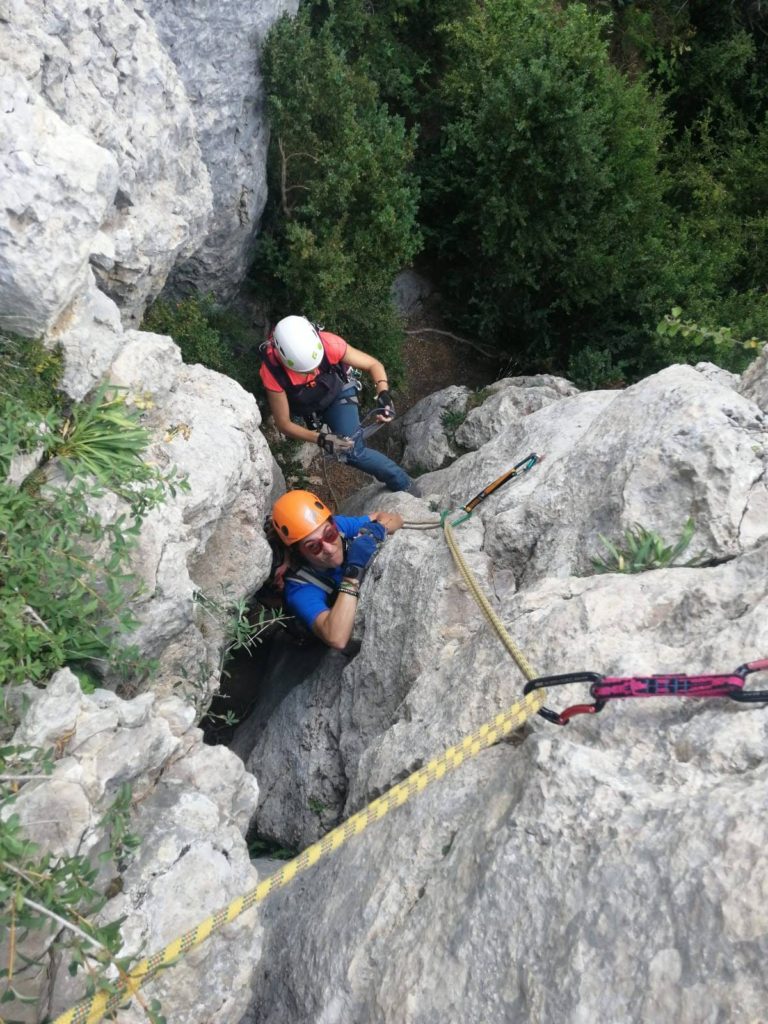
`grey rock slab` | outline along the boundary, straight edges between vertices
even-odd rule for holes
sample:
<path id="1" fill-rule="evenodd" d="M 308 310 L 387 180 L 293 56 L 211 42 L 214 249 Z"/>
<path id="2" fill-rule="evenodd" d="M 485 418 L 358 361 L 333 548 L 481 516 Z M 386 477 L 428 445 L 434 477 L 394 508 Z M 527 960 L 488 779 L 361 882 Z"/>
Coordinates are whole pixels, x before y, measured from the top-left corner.
<path id="1" fill-rule="evenodd" d="M 74 675 L 65 668 L 54 676 L 46 689 L 32 690 L 13 742 L 54 745 L 54 769 L 49 779 L 25 781 L 11 807 L 27 836 L 55 856 L 88 855 L 99 869 L 95 884 L 101 892 L 110 885 L 119 891 L 98 914 L 98 924 L 126 917 L 121 926 L 122 954 L 136 957 L 156 950 L 257 884 L 243 835 L 257 801 L 258 785 L 236 756 L 224 748 L 205 748 L 200 730 L 184 726 L 176 698 L 165 698 L 157 708 L 151 693 L 127 702 L 104 690 L 84 695 Z M 261 932 L 253 909 L 221 931 L 146 988 L 147 998 L 160 997 L 167 1013 L 188 1024 L 223 1024 L 240 1019 L 248 1004 L 251 972 L 260 954 Z M 74 977 L 67 971 L 70 957 L 64 946 L 42 961 L 42 968 L 19 962 L 15 982 L 34 1002 L 29 1023 L 67 1010 L 86 993 L 82 972 Z M 103 818 L 124 781 L 133 788 L 128 824 L 143 839 L 135 854 L 119 865 L 95 860 L 105 847 Z M 18 938 L 21 957 L 44 955 L 56 935 L 43 929 Z M 56 708 L 64 712 L 56 733 L 52 727 Z"/>
<path id="2" fill-rule="evenodd" d="M 315 874 L 264 906 L 265 945 L 247 1021 L 358 1020 L 392 1022 L 515 1020 L 708 1020 L 710 1012 L 747 1024 L 760 1013 L 767 923 L 763 902 L 752 897 L 766 885 L 764 798 L 768 725 L 764 712 L 725 700 L 652 699 L 611 703 L 600 715 L 573 720 L 566 731 L 535 718 L 511 743 L 486 751 L 420 794 L 317 866 Z M 586 579 L 546 580 L 521 592 L 501 591 L 500 614 L 535 667 L 542 672 L 591 669 L 607 673 L 727 671 L 765 651 L 768 640 L 768 544 L 719 566 Z M 524 681 L 501 647 L 471 632 L 462 651 L 417 677 L 407 695 L 412 714 L 395 708 L 358 765 L 356 808 L 454 741 L 446 704 L 463 731 L 507 702 Z M 361 661 L 370 674 L 400 646 L 401 626 L 369 647 L 374 609 L 367 605 L 362 651 L 342 675 L 342 695 Z M 554 706 L 586 698 L 583 688 L 548 695 Z"/>
<path id="3" fill-rule="evenodd" d="M 446 414 L 463 412 L 471 393 L 465 386 L 455 385 L 430 395 L 416 403 L 403 417 L 400 427 L 405 445 L 402 463 L 405 468 L 413 472 L 435 471 L 456 458 L 458 451 L 449 436 L 443 418 Z"/>
<path id="4" fill-rule="evenodd" d="M 146 4 L 158 33 L 183 78 L 196 125 L 196 137 L 211 180 L 213 211 L 204 237 L 194 253 L 175 267 L 170 284 L 171 291 L 213 291 L 221 299 L 231 298 L 247 272 L 267 195 L 266 162 L 269 135 L 259 58 L 265 35 L 281 15 L 297 13 L 298 0 L 262 0 L 257 5 L 247 0 L 196 3 L 193 13 L 186 5 L 150 0 Z"/>
<path id="5" fill-rule="evenodd" d="M 98 187 L 97 202 L 74 203 L 51 170 L 40 176 L 63 202 L 38 253 L 39 266 L 47 266 L 52 283 L 61 282 L 66 272 L 81 279 L 92 247 L 95 254 L 93 265 L 101 288 L 117 302 L 128 322 L 139 320 L 147 300 L 161 289 L 174 263 L 193 254 L 206 234 L 212 206 L 209 178 L 197 141 L 197 125 L 181 78 L 159 39 L 154 24 L 141 3 L 132 5 L 113 0 L 90 6 L 75 0 L 65 0 L 53 6 L 40 0 L 13 5 L 8 19 L 0 22 L 0 58 L 9 71 L 17 71 L 36 95 L 35 106 L 60 123 L 62 136 L 52 148 L 67 180 L 66 162 L 75 165 L 78 182 L 84 185 L 109 163 L 109 187 Z M 52 299 L 44 304 L 48 325 L 62 309 L 66 289 L 57 286 Z M 32 187 L 37 179 L 22 168 L 14 167 L 5 187 Z M 27 108 L 31 136 L 46 140 L 51 134 L 36 131 L 29 104 Z M 9 312 L 24 316 L 28 311 L 20 307 Z"/>
<path id="6" fill-rule="evenodd" d="M 577 389 L 561 378 L 548 378 L 542 374 L 541 382 L 535 377 L 511 378 L 497 382 L 488 388 L 489 396 L 479 405 L 469 411 L 465 420 L 455 432 L 455 440 L 464 449 L 475 450 L 483 445 L 503 429 L 520 421 L 523 417 L 577 393 Z"/>
<path id="7" fill-rule="evenodd" d="M 0 284 L 0 327 L 29 337 L 40 336 L 53 324 L 85 284 L 91 244 L 112 203 L 118 181 L 118 165 L 113 155 L 76 124 L 69 123 L 47 105 L 21 73 L 9 71 L 0 78 Z M 0 22 L 0 59 L 6 56 L 3 37 L 9 28 Z"/>
<path id="8" fill-rule="evenodd" d="M 758 355 L 742 374 L 740 381 L 736 387 L 739 392 L 759 406 L 764 412 L 768 413 L 768 348 L 764 347 Z"/>
<path id="9" fill-rule="evenodd" d="M 487 549 L 497 566 L 514 571 L 519 583 L 549 576 L 591 571 L 591 558 L 603 553 L 599 534 L 621 543 L 624 531 L 638 524 L 656 532 L 670 545 L 679 537 L 687 517 L 693 517 L 697 529 L 687 557 L 706 552 L 710 558 L 729 558 L 762 540 L 768 532 L 768 521 L 764 516 L 766 420 L 758 407 L 729 388 L 708 380 L 688 366 L 673 366 L 621 392 L 593 392 L 565 399 L 528 416 L 446 470 L 419 479 L 422 494 L 435 494 L 443 507 L 468 500 L 467 480 L 482 478 L 487 484 L 532 450 L 544 456 L 543 462 L 488 500 L 477 512 L 488 521 Z"/>

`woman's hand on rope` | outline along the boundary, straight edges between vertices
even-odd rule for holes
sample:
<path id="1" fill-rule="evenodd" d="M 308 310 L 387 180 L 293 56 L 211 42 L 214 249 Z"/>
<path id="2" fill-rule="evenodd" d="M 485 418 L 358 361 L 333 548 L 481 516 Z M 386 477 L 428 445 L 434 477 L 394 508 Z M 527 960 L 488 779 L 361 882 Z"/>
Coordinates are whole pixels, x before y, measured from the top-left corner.
<path id="1" fill-rule="evenodd" d="M 378 522 L 386 529 L 388 534 L 392 534 L 403 527 L 404 521 L 402 515 L 396 512 L 375 511 L 371 513 L 369 518 L 374 522 Z"/>

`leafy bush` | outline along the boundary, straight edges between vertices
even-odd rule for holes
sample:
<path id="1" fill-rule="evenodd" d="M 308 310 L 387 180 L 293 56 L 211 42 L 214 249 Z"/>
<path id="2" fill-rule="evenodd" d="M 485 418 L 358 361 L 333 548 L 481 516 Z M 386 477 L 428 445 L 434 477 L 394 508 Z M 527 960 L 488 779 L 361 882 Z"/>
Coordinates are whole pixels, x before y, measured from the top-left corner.
<path id="1" fill-rule="evenodd" d="M 394 274 L 411 259 L 419 243 L 415 220 L 418 187 L 408 169 L 414 144 L 401 119 L 390 115 L 377 96 L 376 85 L 347 61 L 326 26 L 314 33 L 305 11 L 294 20 L 283 18 L 272 29 L 262 58 L 271 127 L 269 165 L 270 197 L 253 276 L 275 319 L 288 313 L 301 313 L 346 337 L 353 344 L 383 359 L 392 373 L 399 359 L 400 327 L 389 296 Z"/>
<path id="2" fill-rule="evenodd" d="M 46 417 L 46 433 L 40 434 L 38 415 L 24 406 L 8 401 L 4 409 L 8 437 L 26 437 L 18 448 L 34 446 L 35 438 L 44 444 L 43 466 L 29 473 L 19 489 L 0 480 L 0 688 L 27 680 L 41 681 L 65 664 L 81 669 L 94 668 L 102 675 L 107 668 L 144 672 L 147 666 L 122 639 L 135 625 L 126 601 L 137 592 L 137 582 L 126 567 L 144 516 L 168 494 L 187 485 L 170 474 L 162 475 L 140 458 L 148 439 L 135 414 L 101 390 L 91 401 L 74 406 L 68 418 Z M 107 487 L 127 499 L 125 511 L 112 521 L 103 521 L 96 509 Z M 60 453 L 70 479 L 66 486 L 46 483 L 46 462 Z M 0 470 L 7 470 L 11 453 L 8 445 L 0 446 Z M 4 718 L 6 701 L 0 709 L 0 721 Z"/>
<path id="3" fill-rule="evenodd" d="M 309 0 L 312 24 L 330 31 L 340 51 L 368 78 L 375 82 L 382 98 L 392 110 L 404 116 L 409 124 L 428 119 L 434 80 L 445 63 L 444 38 L 438 28 L 444 22 L 465 16 L 472 8 L 473 0 L 389 0 L 388 4 L 374 5 L 364 0 Z"/>
<path id="4" fill-rule="evenodd" d="M 228 310 L 216 303 L 211 294 L 203 296 L 193 295 L 175 302 L 157 299 L 146 313 L 142 325 L 143 330 L 171 336 L 181 350 L 184 361 L 189 364 L 198 363 L 232 378 L 253 393 L 256 388 L 260 361 L 256 350 L 258 344 L 241 318 L 232 310 Z"/>
<path id="5" fill-rule="evenodd" d="M 695 531 L 695 524 L 693 519 L 689 517 L 677 542 L 668 546 L 659 534 L 638 524 L 624 533 L 624 546 L 620 547 L 607 540 L 601 533 L 599 536 L 601 541 L 609 556 L 602 558 L 596 557 L 591 560 L 595 573 L 623 573 L 632 574 L 671 566 L 688 547 Z M 693 566 L 701 563 L 706 556 L 702 553 L 683 564 L 687 566 Z"/>
<path id="6" fill-rule="evenodd" d="M 11 401 L 41 413 L 57 408 L 61 405 L 62 397 L 58 389 L 63 367 L 63 362 L 60 349 L 47 349 L 40 340 L 23 338 L 7 332 L 0 332 L 0 402 Z"/>
<path id="7" fill-rule="evenodd" d="M 670 314 L 666 314 L 656 329 L 659 342 L 670 362 L 697 362 L 701 360 L 709 360 L 741 372 L 763 343 L 756 336 L 740 340 L 735 338 L 732 328 L 722 326 L 714 328 L 703 326 L 692 320 L 682 320 L 682 308 L 674 307 Z"/>

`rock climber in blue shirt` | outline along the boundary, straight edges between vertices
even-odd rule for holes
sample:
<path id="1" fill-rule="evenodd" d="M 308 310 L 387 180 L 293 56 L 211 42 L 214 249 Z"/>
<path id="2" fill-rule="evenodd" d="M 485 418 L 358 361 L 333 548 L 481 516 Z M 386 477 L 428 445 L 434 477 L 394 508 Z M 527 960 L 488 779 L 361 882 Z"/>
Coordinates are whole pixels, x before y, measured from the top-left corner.
<path id="1" fill-rule="evenodd" d="M 343 649 L 351 639 L 360 587 L 367 568 L 385 537 L 404 526 L 400 513 L 374 512 L 370 516 L 354 517 L 334 515 L 318 497 L 308 491 L 294 490 L 283 495 L 273 506 L 272 521 L 275 532 L 291 555 L 284 565 L 284 603 L 288 611 L 297 617 L 321 640 L 332 648 Z"/>

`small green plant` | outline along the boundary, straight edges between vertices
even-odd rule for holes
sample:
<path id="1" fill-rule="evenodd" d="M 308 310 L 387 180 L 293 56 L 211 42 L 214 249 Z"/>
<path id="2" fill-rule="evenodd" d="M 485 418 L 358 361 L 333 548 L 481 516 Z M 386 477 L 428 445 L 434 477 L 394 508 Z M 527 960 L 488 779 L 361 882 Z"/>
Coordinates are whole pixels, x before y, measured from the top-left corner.
<path id="1" fill-rule="evenodd" d="M 193 596 L 193 601 L 208 613 L 216 617 L 225 619 L 226 623 L 225 644 L 222 653 L 222 666 L 235 650 L 244 650 L 250 655 L 258 644 L 262 642 L 262 635 L 275 624 L 282 625 L 286 617 L 282 610 L 260 607 L 255 622 L 252 618 L 247 601 L 243 599 L 218 601 L 198 591 Z"/>
<path id="2" fill-rule="evenodd" d="M 467 409 L 461 410 L 444 410 L 441 416 L 441 422 L 446 431 L 449 435 L 453 436 L 458 428 L 463 424 L 467 416 Z"/>
<path id="3" fill-rule="evenodd" d="M 268 858 L 282 860 L 290 860 L 297 856 L 298 850 L 294 848 L 284 846 L 278 842 L 261 836 L 257 836 L 249 840 L 248 846 L 249 854 L 252 859 L 259 858 Z"/>
<path id="4" fill-rule="evenodd" d="M 487 386 L 478 388 L 470 394 L 465 409 L 465 415 L 471 411 L 484 403 L 491 393 L 490 387 Z"/>
<path id="5" fill-rule="evenodd" d="M 590 560 L 596 573 L 621 573 L 632 574 L 671 566 L 688 547 L 695 531 L 695 524 L 693 519 L 689 517 L 684 526 L 681 536 L 675 544 L 668 546 L 659 534 L 638 524 L 624 532 L 624 546 L 619 547 L 600 534 L 600 539 L 608 554 L 606 558 L 595 557 Z M 682 564 L 689 566 L 700 564 L 705 559 L 706 555 L 702 553 Z"/>
<path id="6" fill-rule="evenodd" d="M 120 933 L 122 918 L 104 925 L 94 925 L 90 920 L 104 905 L 109 897 L 98 862 L 122 867 L 141 841 L 128 828 L 132 792 L 127 785 L 122 786 L 100 823 L 108 843 L 96 860 L 83 856 L 58 856 L 46 851 L 26 837 L 14 808 L 19 791 L 28 782 L 48 778 L 53 770 L 54 751 L 18 746 L 0 747 L 0 864 L 0 928 L 9 939 L 3 948 L 8 960 L 1 966 L 5 984 L 2 1002 L 19 1005 L 30 1000 L 23 992 L 27 973 L 33 975 L 42 961 L 47 961 L 53 949 L 69 961 L 69 973 L 75 975 L 82 969 L 88 976 L 88 990 L 114 992 L 131 967 L 131 959 L 118 956 L 124 941 Z M 140 1000 L 152 1024 L 163 1024 L 158 1003 L 147 1004 Z M 46 942 L 27 942 L 31 933 L 47 932 L 54 936 L 52 947 Z"/>
<path id="7" fill-rule="evenodd" d="M 319 799 L 311 796 L 308 801 L 308 807 L 310 811 L 320 817 L 326 809 L 326 804 Z"/>
<path id="8" fill-rule="evenodd" d="M 205 718 L 214 719 L 226 726 L 233 726 L 239 721 L 231 709 L 222 714 L 210 712 L 213 697 L 219 698 L 223 695 L 211 692 L 210 677 L 215 674 L 217 678 L 228 674 L 225 667 L 235 651 L 243 650 L 251 656 L 257 646 L 262 643 L 263 634 L 276 625 L 283 627 L 288 616 L 280 609 L 268 609 L 260 606 L 255 618 L 245 599 L 232 600 L 225 597 L 220 601 L 200 591 L 196 591 L 193 596 L 194 604 L 216 623 L 224 625 L 225 633 L 218 665 L 214 668 L 204 663 L 200 663 L 196 678 L 190 677 L 186 672 L 182 672 L 183 679 L 176 684 L 195 708 L 198 722 Z"/>
<path id="9" fill-rule="evenodd" d="M 40 340 L 24 338 L 7 332 L 0 332 L 0 398 L 21 403 L 41 413 L 60 407 L 63 396 L 58 390 L 63 368 L 63 358 L 59 348 L 47 349 Z"/>

